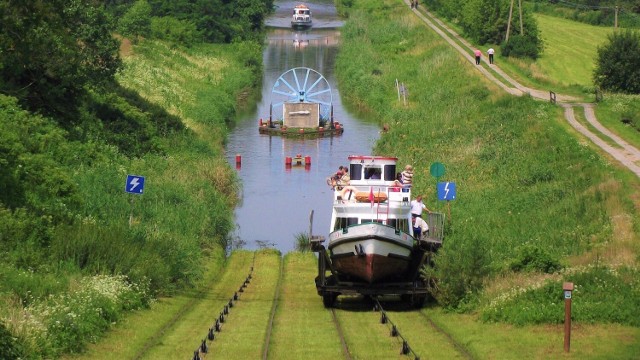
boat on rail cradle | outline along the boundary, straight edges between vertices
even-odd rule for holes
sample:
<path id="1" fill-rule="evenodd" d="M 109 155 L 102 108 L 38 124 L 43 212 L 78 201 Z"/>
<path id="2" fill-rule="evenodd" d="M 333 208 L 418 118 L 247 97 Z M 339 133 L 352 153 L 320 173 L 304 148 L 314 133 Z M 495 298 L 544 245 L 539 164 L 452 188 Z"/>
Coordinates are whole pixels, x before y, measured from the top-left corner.
<path id="1" fill-rule="evenodd" d="M 311 11 L 307 6 L 303 4 L 299 4 L 294 7 L 292 17 L 291 24 L 292 28 L 298 29 L 307 28 L 311 27 L 312 25 Z"/>
<path id="2" fill-rule="evenodd" d="M 428 283 L 418 275 L 422 266 L 430 263 L 430 257 L 442 244 L 444 229 L 444 214 L 433 212 L 425 219 L 429 226 L 428 236 L 413 233 L 411 214 L 411 189 L 395 182 L 397 157 L 351 155 L 349 160 L 350 185 L 335 188 L 333 195 L 333 205 L 327 249 L 324 245 L 325 238 L 321 236 L 311 236 L 312 249 L 319 253 L 318 274 L 316 281 L 317 292 L 323 297 L 324 306 L 332 307 L 338 295 L 362 294 L 366 296 L 389 295 L 399 295 L 416 307 L 421 307 L 428 296 Z"/>
<path id="3" fill-rule="evenodd" d="M 271 135 L 292 136 L 313 136 L 318 137 L 340 135 L 345 131 L 341 123 L 334 120 L 331 88 L 326 78 L 316 71 L 305 67 L 297 67 L 284 72 L 275 82 L 272 88 L 271 96 L 272 100 L 268 120 L 259 119 L 259 133 Z"/>

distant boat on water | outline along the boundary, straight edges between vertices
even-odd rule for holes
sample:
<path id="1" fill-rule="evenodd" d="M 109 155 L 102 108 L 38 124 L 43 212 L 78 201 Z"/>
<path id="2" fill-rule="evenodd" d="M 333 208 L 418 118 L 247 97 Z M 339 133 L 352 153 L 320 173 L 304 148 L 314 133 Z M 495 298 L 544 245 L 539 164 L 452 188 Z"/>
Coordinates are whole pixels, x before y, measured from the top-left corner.
<path id="1" fill-rule="evenodd" d="M 294 6 L 291 24 L 292 28 L 308 28 L 312 26 L 312 22 L 311 13 L 310 9 L 304 4 Z"/>

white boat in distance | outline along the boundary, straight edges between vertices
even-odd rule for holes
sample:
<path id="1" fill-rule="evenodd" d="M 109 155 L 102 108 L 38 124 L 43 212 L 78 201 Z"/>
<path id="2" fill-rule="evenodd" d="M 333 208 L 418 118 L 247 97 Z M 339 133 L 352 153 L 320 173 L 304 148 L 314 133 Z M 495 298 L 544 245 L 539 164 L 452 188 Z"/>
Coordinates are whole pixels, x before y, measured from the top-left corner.
<path id="1" fill-rule="evenodd" d="M 350 279 L 356 281 L 363 281 L 370 284 L 405 279 L 413 260 L 412 256 L 416 241 L 412 233 L 411 216 L 411 195 L 410 188 L 403 188 L 395 183 L 397 157 L 361 156 L 351 155 L 349 161 L 350 185 L 342 188 L 336 187 L 333 196 L 333 206 L 328 245 L 331 262 L 341 279 Z"/>
<path id="2" fill-rule="evenodd" d="M 311 13 L 310 9 L 304 4 L 294 6 L 291 24 L 292 28 L 307 28 L 312 26 L 312 22 Z"/>

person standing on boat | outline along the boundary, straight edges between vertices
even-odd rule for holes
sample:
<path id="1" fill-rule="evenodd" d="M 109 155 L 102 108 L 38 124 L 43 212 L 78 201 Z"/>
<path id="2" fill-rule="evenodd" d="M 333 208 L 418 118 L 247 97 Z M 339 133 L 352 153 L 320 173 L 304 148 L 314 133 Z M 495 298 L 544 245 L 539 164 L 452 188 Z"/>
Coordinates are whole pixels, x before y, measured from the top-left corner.
<path id="1" fill-rule="evenodd" d="M 418 195 L 415 199 L 411 201 L 411 210 L 412 218 L 419 217 L 423 216 L 422 215 L 423 210 L 425 210 L 430 214 L 431 212 L 422 201 L 422 195 Z"/>
<path id="2" fill-rule="evenodd" d="M 337 182 L 338 189 L 341 190 L 341 187 L 349 185 L 350 181 L 350 176 L 348 172 L 348 167 L 344 167 L 343 171 L 345 172 Z"/>
<path id="3" fill-rule="evenodd" d="M 419 240 L 423 238 L 428 232 L 429 231 L 429 227 L 427 223 L 420 217 L 412 217 L 413 234 L 414 238 L 415 238 Z"/>
<path id="4" fill-rule="evenodd" d="M 405 165 L 405 170 L 401 173 L 402 177 L 401 181 L 403 185 L 403 187 L 410 188 L 412 184 L 413 172 L 413 167 L 410 165 Z"/>

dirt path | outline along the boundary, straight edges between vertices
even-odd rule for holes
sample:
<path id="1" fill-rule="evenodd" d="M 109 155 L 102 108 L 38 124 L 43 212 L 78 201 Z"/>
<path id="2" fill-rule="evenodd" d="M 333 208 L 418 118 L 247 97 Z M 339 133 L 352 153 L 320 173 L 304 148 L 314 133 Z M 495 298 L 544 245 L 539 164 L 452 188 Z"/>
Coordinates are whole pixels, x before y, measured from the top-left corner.
<path id="1" fill-rule="evenodd" d="M 578 99 L 568 95 L 556 94 L 555 99 L 556 103 L 563 107 L 566 120 L 578 131 L 640 178 L 640 151 L 604 127 L 597 119 L 593 110 L 593 104 L 578 103 Z M 457 50 L 469 61 L 475 65 L 475 59 L 472 55 L 474 47 L 452 29 L 447 26 L 422 6 L 412 10 L 415 14 L 446 41 Z M 483 66 L 475 66 L 483 75 L 512 95 L 520 96 L 527 94 L 536 99 L 550 101 L 550 92 L 531 88 L 524 86 L 511 77 L 494 64 L 488 64 L 484 56 L 481 60 L 504 79 L 504 82 L 496 78 L 493 73 Z M 586 119 L 592 127 L 599 132 L 595 133 L 578 122 L 575 117 L 574 108 L 582 108 Z M 608 137 L 618 146 L 612 146 L 601 138 Z M 406 5 L 410 6 L 410 0 L 403 0 Z M 459 41 L 463 46 L 458 45 Z"/>

